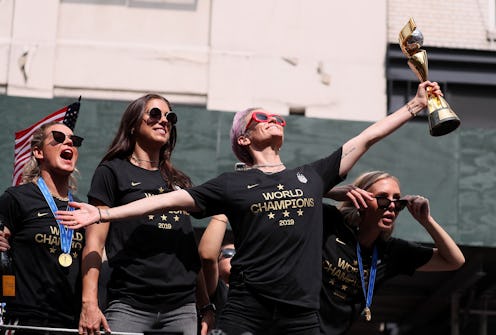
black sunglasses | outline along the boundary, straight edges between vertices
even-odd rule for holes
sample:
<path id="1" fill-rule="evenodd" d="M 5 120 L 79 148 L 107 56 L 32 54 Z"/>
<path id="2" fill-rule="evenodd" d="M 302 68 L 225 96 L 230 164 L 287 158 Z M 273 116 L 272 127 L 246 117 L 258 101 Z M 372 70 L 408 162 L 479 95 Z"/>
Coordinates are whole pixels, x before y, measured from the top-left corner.
<path id="1" fill-rule="evenodd" d="M 220 250 L 219 260 L 224 259 L 232 258 L 235 254 L 236 253 L 235 249 L 231 248 L 225 248 Z"/>
<path id="2" fill-rule="evenodd" d="M 405 208 L 408 202 L 407 200 L 403 199 L 399 199 L 391 200 L 385 196 L 375 196 L 376 199 L 378 207 L 382 209 L 388 209 L 391 203 L 394 203 L 394 211 L 399 212 Z"/>
<path id="3" fill-rule="evenodd" d="M 81 146 L 84 139 L 84 138 L 81 137 L 76 135 L 67 135 L 62 132 L 54 130 L 53 129 L 52 134 L 52 135 L 54 139 L 57 143 L 64 143 L 66 136 L 71 140 L 74 147 L 79 147 Z"/>
<path id="4" fill-rule="evenodd" d="M 160 109 L 156 107 L 155 107 L 150 110 L 151 111 L 146 112 L 149 116 L 152 121 L 158 122 L 162 117 L 164 115 Z M 170 111 L 165 113 L 165 116 L 168 122 L 174 125 L 177 123 L 177 114 Z"/>

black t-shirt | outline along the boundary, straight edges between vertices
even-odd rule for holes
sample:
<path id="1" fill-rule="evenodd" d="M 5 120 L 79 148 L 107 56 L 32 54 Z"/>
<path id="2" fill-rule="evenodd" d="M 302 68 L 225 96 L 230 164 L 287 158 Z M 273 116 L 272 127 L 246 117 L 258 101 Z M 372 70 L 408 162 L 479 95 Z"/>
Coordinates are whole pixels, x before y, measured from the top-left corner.
<path id="1" fill-rule="evenodd" d="M 322 260 L 323 272 L 320 306 L 321 333 L 328 335 L 344 334 L 348 330 L 352 323 L 360 314 L 365 305 L 365 301 L 360 276 L 356 251 L 356 244 L 355 231 L 346 225 L 340 212 L 335 206 L 323 204 L 324 225 L 323 256 Z M 381 240 L 376 243 L 378 250 L 378 263 L 374 291 L 375 293 L 385 281 L 399 274 L 412 275 L 416 269 L 429 261 L 433 254 L 432 248 L 426 247 L 397 238 L 392 238 L 386 241 Z M 367 276 L 371 265 L 372 251 L 362 250 L 362 257 L 364 272 Z M 372 301 L 371 310 L 373 315 L 374 306 Z"/>
<path id="2" fill-rule="evenodd" d="M 143 310 L 155 312 L 166 312 L 195 301 L 196 280 L 200 265 L 196 242 L 189 214 L 183 211 L 166 211 L 158 213 L 152 213 L 136 218 L 112 221 L 106 241 L 106 252 L 112 273 L 108 285 L 108 302 L 118 299 L 132 306 Z M 115 159 L 101 164 L 94 173 L 88 197 L 99 200 L 110 207 L 119 206 L 130 202 L 170 191 L 165 181 L 158 170 L 152 171 L 135 166 L 126 160 Z"/>
<path id="3" fill-rule="evenodd" d="M 233 230 L 237 254 L 231 260 L 231 278 L 242 274 L 244 282 L 260 294 L 274 301 L 309 308 L 318 308 L 318 295 L 320 290 L 321 266 L 322 220 L 322 196 L 335 185 L 340 182 L 339 172 L 341 148 L 330 156 L 307 165 L 271 174 L 267 174 L 257 169 L 225 173 L 199 186 L 187 190 L 191 195 L 202 212 L 191 214 L 200 217 L 222 213 L 226 214 Z"/>
<path id="4" fill-rule="evenodd" d="M 60 231 L 50 208 L 37 185 L 33 183 L 28 183 L 23 185 L 8 188 L 0 198 L 0 213 L 5 219 L 5 224 L 11 232 L 10 242 L 13 267 L 16 283 L 16 297 L 7 299 L 7 318 L 49 320 L 44 324 L 49 326 L 51 322 L 71 328 L 75 327 L 79 318 L 81 303 L 81 276 L 80 272 L 81 254 L 84 244 L 84 229 L 74 231 L 70 253 L 74 262 L 68 267 L 64 267 L 59 264 L 58 258 L 62 252 L 60 244 Z M 62 210 L 67 209 L 67 202 L 54 198 L 57 207 Z"/>

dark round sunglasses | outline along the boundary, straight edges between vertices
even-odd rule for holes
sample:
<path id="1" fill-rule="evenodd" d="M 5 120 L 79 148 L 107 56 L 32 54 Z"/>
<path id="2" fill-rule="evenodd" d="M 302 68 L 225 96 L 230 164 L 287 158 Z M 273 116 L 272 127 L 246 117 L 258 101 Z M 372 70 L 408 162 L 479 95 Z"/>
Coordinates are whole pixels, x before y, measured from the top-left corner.
<path id="1" fill-rule="evenodd" d="M 407 200 L 403 199 L 399 199 L 391 200 L 385 196 L 376 196 L 375 198 L 377 202 L 378 207 L 385 210 L 388 209 L 391 203 L 394 203 L 394 211 L 399 212 L 405 208 L 408 202 Z"/>
<path id="2" fill-rule="evenodd" d="M 285 119 L 281 116 L 276 114 L 268 114 L 264 112 L 253 112 L 250 120 L 246 126 L 245 128 L 245 132 L 253 122 L 263 123 L 264 122 L 269 122 L 270 119 L 274 117 L 276 124 L 281 125 L 283 128 L 286 124 L 286 123 Z"/>
<path id="3" fill-rule="evenodd" d="M 67 135 L 64 133 L 59 131 L 53 130 L 52 135 L 54 139 L 57 143 L 61 143 L 61 144 L 65 142 L 66 136 L 71 140 L 74 147 L 79 147 L 81 146 L 84 139 L 84 138 L 81 137 L 76 135 Z"/>
<path id="4" fill-rule="evenodd" d="M 159 108 L 155 107 L 150 110 L 151 111 L 146 112 L 149 116 L 152 121 L 158 122 L 164 115 L 167 120 L 167 121 L 173 125 L 177 124 L 177 114 L 170 111 L 163 114 L 162 112 Z"/>
<path id="5" fill-rule="evenodd" d="M 236 253 L 235 249 L 231 248 L 225 248 L 220 250 L 219 260 L 223 259 L 227 259 L 232 258 L 235 254 Z"/>

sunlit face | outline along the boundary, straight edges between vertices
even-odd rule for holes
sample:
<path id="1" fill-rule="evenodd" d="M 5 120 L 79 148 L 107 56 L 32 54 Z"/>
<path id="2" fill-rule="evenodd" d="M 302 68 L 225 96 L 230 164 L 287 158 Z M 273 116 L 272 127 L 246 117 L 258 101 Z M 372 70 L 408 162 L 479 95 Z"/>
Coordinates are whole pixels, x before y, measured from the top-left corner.
<path id="1" fill-rule="evenodd" d="M 76 166 L 78 155 L 78 149 L 74 145 L 71 135 L 73 135 L 72 130 L 63 124 L 55 124 L 45 129 L 45 139 L 41 148 L 36 148 L 33 152 L 40 165 L 40 169 L 61 174 L 69 174 L 73 172 Z M 60 136 L 57 140 L 54 137 L 53 131 L 60 132 L 56 135 Z M 60 133 L 64 134 L 65 138 L 61 139 Z"/>
<path id="2" fill-rule="evenodd" d="M 171 128 L 172 127 L 171 123 L 167 120 L 166 115 L 170 111 L 169 107 L 165 101 L 161 99 L 153 99 L 148 101 L 145 107 L 145 111 L 136 137 L 137 142 L 145 141 L 150 144 L 155 144 L 159 147 L 161 147 L 169 141 Z M 149 113 L 153 108 L 158 108 L 162 112 L 162 116 L 158 119 L 151 117 Z"/>
<path id="3" fill-rule="evenodd" d="M 250 114 L 246 116 L 246 125 L 245 133 L 254 141 L 275 140 L 281 143 L 277 146 L 279 147 L 282 145 L 282 141 L 284 136 L 284 132 L 283 128 L 286 124 L 283 118 L 277 115 L 269 113 L 261 108 L 256 110 L 252 110 Z M 266 116 L 262 121 L 257 115 L 262 114 Z"/>
<path id="4" fill-rule="evenodd" d="M 381 208 L 378 204 L 376 199 L 367 202 L 368 208 L 362 211 L 361 214 L 363 220 L 361 224 L 361 228 L 375 229 L 374 227 L 382 231 L 391 233 L 394 227 L 394 223 L 399 213 L 394 202 L 391 202 L 387 208 Z M 367 190 L 373 194 L 373 197 L 385 197 L 391 200 L 400 199 L 401 195 L 400 191 L 400 187 L 397 181 L 392 178 L 386 178 L 380 180 L 375 183 Z"/>

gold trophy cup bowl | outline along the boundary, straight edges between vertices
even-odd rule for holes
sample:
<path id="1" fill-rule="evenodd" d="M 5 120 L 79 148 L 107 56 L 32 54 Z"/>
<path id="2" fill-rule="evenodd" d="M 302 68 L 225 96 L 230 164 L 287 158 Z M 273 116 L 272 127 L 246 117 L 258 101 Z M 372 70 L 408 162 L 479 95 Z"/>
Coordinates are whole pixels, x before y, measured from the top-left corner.
<path id="1" fill-rule="evenodd" d="M 412 17 L 409 21 L 402 29 L 399 35 L 399 39 L 401 50 L 408 59 L 408 64 L 410 68 L 421 82 L 428 80 L 428 67 L 427 52 L 421 49 L 423 42 L 423 35 L 417 28 Z M 428 94 L 428 114 L 430 134 L 433 136 L 441 136 L 450 133 L 459 127 L 461 123 L 459 118 L 450 107 L 446 100 L 440 96 L 436 96 L 432 94 Z"/>

